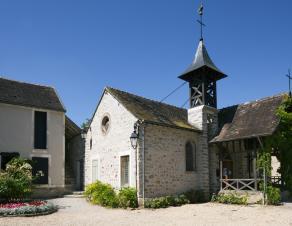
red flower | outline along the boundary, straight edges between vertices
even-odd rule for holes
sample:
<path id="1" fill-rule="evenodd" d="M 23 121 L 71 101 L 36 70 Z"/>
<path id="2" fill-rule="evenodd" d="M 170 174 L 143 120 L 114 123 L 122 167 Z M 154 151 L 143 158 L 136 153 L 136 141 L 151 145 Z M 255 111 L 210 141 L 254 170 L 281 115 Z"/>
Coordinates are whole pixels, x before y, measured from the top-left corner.
<path id="1" fill-rule="evenodd" d="M 30 202 L 20 202 L 12 203 L 0 204 L 0 208 L 12 209 L 19 208 L 25 206 L 41 206 L 46 204 L 46 201 L 32 201 Z"/>

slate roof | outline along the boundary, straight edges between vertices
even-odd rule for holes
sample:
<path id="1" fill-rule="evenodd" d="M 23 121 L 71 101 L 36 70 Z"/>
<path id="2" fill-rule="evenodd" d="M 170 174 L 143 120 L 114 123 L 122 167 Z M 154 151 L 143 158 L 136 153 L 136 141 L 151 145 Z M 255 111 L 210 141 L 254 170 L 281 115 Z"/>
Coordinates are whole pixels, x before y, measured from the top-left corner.
<path id="1" fill-rule="evenodd" d="M 76 136 L 80 135 L 82 131 L 80 127 L 73 122 L 68 116 L 65 116 L 65 133 L 66 139 L 70 140 L 71 139 L 75 137 Z"/>
<path id="2" fill-rule="evenodd" d="M 199 130 L 192 126 L 188 123 L 187 114 L 187 110 L 183 108 L 179 108 L 174 106 L 162 103 L 148 99 L 132 94 L 123 91 L 108 87 L 106 87 L 106 91 L 107 91 L 115 98 L 130 112 L 138 119 L 147 122 L 153 123 L 166 126 L 185 129 L 190 130 Z"/>
<path id="3" fill-rule="evenodd" d="M 219 135 L 212 140 L 211 143 L 221 142 L 235 140 L 257 137 L 268 136 L 273 134 L 277 128 L 279 123 L 279 119 L 276 114 L 276 111 L 282 102 L 284 98 L 284 94 L 279 95 L 244 104 L 237 105 L 222 109 L 219 112 L 218 118 L 219 122 L 219 127 L 220 131 Z"/>
<path id="4" fill-rule="evenodd" d="M 217 80 L 227 77 L 213 62 L 208 53 L 204 43 L 203 40 L 200 40 L 195 56 L 195 57 L 192 63 L 187 69 L 179 78 L 180 78 L 187 81 L 189 81 L 191 76 L 192 78 L 195 74 L 199 76 L 203 74 L 209 74 L 208 72 L 209 70 L 213 77 Z"/>
<path id="5" fill-rule="evenodd" d="M 46 109 L 64 112 L 66 111 L 59 98 L 54 88 L 46 86 L 32 84 L 11 80 L 0 77 L 0 103 L 4 103 L 9 104 L 16 105 Z"/>

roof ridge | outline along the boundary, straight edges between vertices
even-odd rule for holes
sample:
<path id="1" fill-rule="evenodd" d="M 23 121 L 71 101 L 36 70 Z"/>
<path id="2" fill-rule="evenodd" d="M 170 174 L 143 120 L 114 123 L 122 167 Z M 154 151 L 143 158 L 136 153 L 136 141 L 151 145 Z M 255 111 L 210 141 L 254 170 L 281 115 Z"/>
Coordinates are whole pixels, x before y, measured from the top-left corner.
<path id="1" fill-rule="evenodd" d="M 251 104 L 263 101 L 265 101 L 275 98 L 283 96 L 287 94 L 286 92 L 281 92 L 283 93 L 276 94 L 271 96 L 265 97 L 259 99 L 248 101 L 246 102 L 233 105 L 221 108 L 220 110 L 219 108 L 220 111 L 223 110 L 237 106 L 239 106 Z"/>
<path id="2" fill-rule="evenodd" d="M 276 94 L 272 96 L 265 97 L 258 99 L 250 101 L 240 104 L 238 105 L 246 105 L 255 103 L 265 101 L 279 97 L 283 96 L 287 93 L 284 92 L 282 93 Z"/>
<path id="3" fill-rule="evenodd" d="M 23 84 L 27 85 L 31 85 L 41 87 L 55 89 L 53 86 L 46 85 L 33 83 L 22 81 L 17 80 L 8 78 L 1 75 L 0 74 L 0 79 L 6 80 L 9 81 Z"/>
<path id="4" fill-rule="evenodd" d="M 154 102 L 158 104 L 167 106 L 181 110 L 185 110 L 185 111 L 188 109 L 178 107 L 174 105 L 169 104 L 157 101 L 158 100 L 152 100 L 152 99 L 141 96 L 131 93 L 129 93 L 129 92 L 118 89 L 108 86 L 107 85 L 105 89 L 109 89 L 107 88 L 111 89 L 116 90 L 120 92 L 121 92 L 134 96 L 144 99 L 148 101 Z"/>

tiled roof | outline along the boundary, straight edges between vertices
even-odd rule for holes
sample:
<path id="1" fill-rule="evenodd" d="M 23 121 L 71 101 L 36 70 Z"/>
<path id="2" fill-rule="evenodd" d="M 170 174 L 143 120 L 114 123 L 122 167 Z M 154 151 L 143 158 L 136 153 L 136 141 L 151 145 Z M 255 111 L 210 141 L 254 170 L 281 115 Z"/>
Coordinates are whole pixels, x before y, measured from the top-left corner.
<path id="1" fill-rule="evenodd" d="M 0 103 L 4 103 L 9 104 L 16 105 L 46 109 L 64 112 L 66 111 L 59 98 L 54 88 L 45 86 L 26 83 L 7 79 L 0 78 Z"/>
<path id="2" fill-rule="evenodd" d="M 261 136 L 267 136 L 272 135 L 275 131 L 279 123 L 279 119 L 276 114 L 277 109 L 283 101 L 285 94 L 275 96 L 244 104 L 242 104 L 226 108 L 220 110 L 218 115 L 220 134 L 212 140 L 211 143 L 216 142 L 220 142 L 243 139 Z"/>
<path id="3" fill-rule="evenodd" d="M 148 122 L 156 123 L 162 125 L 192 130 L 198 130 L 193 127 L 188 123 L 187 114 L 187 110 L 185 109 L 162 103 L 148 99 L 132 94 L 112 88 L 108 87 L 107 86 L 106 90 L 121 103 L 122 103 L 125 108 L 130 112 L 138 119 Z"/>

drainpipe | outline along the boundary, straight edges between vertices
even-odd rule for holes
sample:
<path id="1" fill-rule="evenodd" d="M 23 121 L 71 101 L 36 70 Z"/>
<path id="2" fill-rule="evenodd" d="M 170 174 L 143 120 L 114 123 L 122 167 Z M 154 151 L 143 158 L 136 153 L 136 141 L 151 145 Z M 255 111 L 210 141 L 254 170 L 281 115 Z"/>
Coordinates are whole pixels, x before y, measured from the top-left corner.
<path id="1" fill-rule="evenodd" d="M 266 174 L 266 169 L 265 166 L 263 170 L 265 171 L 263 172 L 264 176 L 263 174 L 264 180 L 264 198 L 263 203 L 265 206 L 266 202 L 266 197 L 267 199 L 266 194 L 267 196 L 266 191 L 267 187 Z M 264 146 L 262 141 L 260 137 L 258 136 L 257 138 L 259 143 L 261 147 L 261 149 L 264 149 Z"/>
<path id="2" fill-rule="evenodd" d="M 142 196 L 143 200 L 143 204 L 144 206 L 145 198 L 145 146 L 144 133 L 145 131 L 143 126 L 142 129 L 142 150 L 143 166 L 143 172 L 142 177 L 143 191 Z"/>
<path id="3" fill-rule="evenodd" d="M 136 120 L 138 121 L 134 124 L 137 126 L 138 136 L 138 144 L 136 150 L 136 160 L 135 158 L 136 164 L 136 188 L 138 191 L 138 186 L 140 191 L 142 190 L 142 196 L 143 204 L 144 206 L 145 190 L 145 185 L 144 187 L 145 182 L 145 178 L 144 174 L 145 170 L 145 160 L 144 155 L 145 157 L 144 146 L 144 126 L 142 126 L 144 122 L 145 121 L 140 120 Z M 141 155 L 142 161 L 141 160 L 142 167 L 138 164 L 138 156 L 141 151 Z M 138 184 L 138 178 L 140 179 L 139 175 L 142 173 L 142 181 L 140 183 L 140 180 L 139 181 L 139 187 Z M 141 167 L 142 169 L 140 172 Z M 139 167 L 137 166 L 139 165 Z M 139 168 L 139 170 L 137 169 Z M 142 186 L 141 183 L 142 182 Z M 141 184 L 141 187 L 140 186 Z M 138 195 L 139 197 L 139 194 Z"/>

